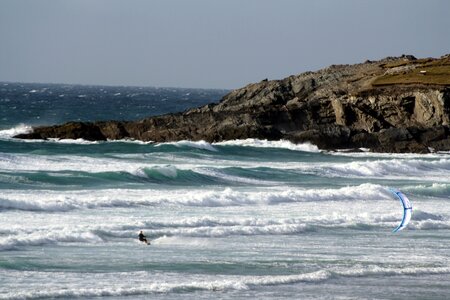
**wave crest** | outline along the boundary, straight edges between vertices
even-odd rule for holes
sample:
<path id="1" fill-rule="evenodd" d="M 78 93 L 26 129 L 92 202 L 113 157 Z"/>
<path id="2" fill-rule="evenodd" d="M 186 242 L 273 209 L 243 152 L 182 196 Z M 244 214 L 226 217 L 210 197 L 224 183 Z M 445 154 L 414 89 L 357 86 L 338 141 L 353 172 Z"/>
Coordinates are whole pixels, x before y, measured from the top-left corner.
<path id="1" fill-rule="evenodd" d="M 194 148 L 216 152 L 218 151 L 213 145 L 203 140 L 199 141 L 180 140 L 182 141 L 173 142 L 159 143 L 155 147 L 166 145 L 172 145 L 179 148 L 183 147 L 187 147 Z"/>
<path id="2" fill-rule="evenodd" d="M 317 146 L 309 143 L 296 144 L 286 140 L 272 141 L 249 138 L 250 139 L 237 140 L 233 140 L 214 143 L 214 145 L 227 146 L 253 147 L 256 148 L 276 148 L 292 150 L 293 151 L 312 152 L 316 153 L 321 152 Z"/>
<path id="3" fill-rule="evenodd" d="M 110 189 L 100 190 L 96 192 L 88 190 L 59 192 L 60 191 L 42 191 L 37 194 L 26 192 L 19 192 L 15 190 L 3 190 L 3 194 L 0 200 L 0 208 L 7 209 L 54 211 L 65 211 L 79 208 L 124 207 L 167 205 L 200 206 L 211 207 L 241 206 L 264 205 L 276 205 L 285 203 L 306 202 L 345 201 L 374 200 L 374 201 L 392 199 L 391 195 L 383 186 L 371 184 L 363 184 L 358 186 L 351 186 L 334 189 L 305 189 L 287 188 L 289 189 L 255 191 L 251 192 L 235 190 L 228 188 L 222 190 L 202 191 L 194 190 L 185 190 L 163 191 L 147 189 L 143 190 L 123 189 Z"/>
<path id="4" fill-rule="evenodd" d="M 217 275 L 213 276 L 201 275 L 184 275 L 180 277 L 171 277 L 164 280 L 156 279 L 148 272 L 121 273 L 97 274 L 86 273 L 82 275 L 89 280 L 87 284 L 76 283 L 79 275 L 68 275 L 59 273 L 49 274 L 34 271 L 28 273 L 28 277 L 40 277 L 45 276 L 46 280 L 57 281 L 63 275 L 66 281 L 74 283 L 69 287 L 51 287 L 44 289 L 38 289 L 32 286 L 24 290 L 9 291 L 1 296 L 7 299 L 23 299 L 60 298 L 111 297 L 147 295 L 162 293 L 193 293 L 199 291 L 209 291 L 213 292 L 228 291 L 244 291 L 263 286 L 268 286 L 301 283 L 317 283 L 340 277 L 364 277 L 383 276 L 440 274 L 444 275 L 450 273 L 450 267 L 385 267 L 374 265 L 368 266 L 355 266 L 348 268 L 343 267 L 317 270 L 299 274 L 281 275 L 244 276 L 240 275 Z M 110 285 L 112 278 L 116 279 L 114 287 Z M 130 277 L 134 279 L 132 285 L 128 283 Z"/>
<path id="5" fill-rule="evenodd" d="M 102 242 L 102 239 L 98 236 L 90 232 L 74 232 L 70 233 L 64 232 L 53 232 L 51 231 L 44 234 L 37 232 L 25 235 L 21 233 L 20 237 L 8 237 L 0 239 L 0 251 L 11 250 L 26 246 L 41 246 L 60 243 L 74 243 L 78 242 L 83 243 L 87 242 L 91 243 L 93 242 L 95 243 Z"/>
<path id="6" fill-rule="evenodd" d="M 28 125 L 24 124 L 21 124 L 9 129 L 0 130 L 0 138 L 11 138 L 16 135 L 20 134 L 31 133 L 32 131 L 32 127 Z"/>

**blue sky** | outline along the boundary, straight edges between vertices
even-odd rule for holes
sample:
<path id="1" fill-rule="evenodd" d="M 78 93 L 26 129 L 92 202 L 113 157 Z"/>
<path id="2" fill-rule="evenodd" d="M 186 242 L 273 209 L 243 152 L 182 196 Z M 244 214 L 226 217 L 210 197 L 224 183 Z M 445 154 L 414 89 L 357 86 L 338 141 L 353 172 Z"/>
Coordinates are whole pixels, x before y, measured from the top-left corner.
<path id="1" fill-rule="evenodd" d="M 314 0 L 309 1 L 293 0 L 102 0 L 0 0 L 0 81 L 41 82 L 120 85 L 216 88 L 237 88 L 266 78 L 277 79 L 307 71 L 320 69 L 331 64 L 356 63 L 371 59 L 410 54 L 420 57 L 437 57 L 450 52 L 450 0 Z"/>

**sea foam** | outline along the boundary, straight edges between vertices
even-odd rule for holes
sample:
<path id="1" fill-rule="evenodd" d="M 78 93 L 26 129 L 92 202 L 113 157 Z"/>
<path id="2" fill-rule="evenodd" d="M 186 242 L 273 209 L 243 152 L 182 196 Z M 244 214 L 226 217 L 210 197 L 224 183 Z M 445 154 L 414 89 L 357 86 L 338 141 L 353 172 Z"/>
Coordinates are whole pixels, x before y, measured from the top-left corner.
<path id="1" fill-rule="evenodd" d="M 45 233 L 39 232 L 29 233 L 16 236 L 12 236 L 4 237 L 0 238 L 0 251 L 11 250 L 17 249 L 21 247 L 38 246 L 42 246 L 60 243 L 97 243 L 102 241 L 102 239 L 90 232 L 74 232 L 70 233 L 64 232 L 58 232 L 50 231 Z"/>
<path id="2" fill-rule="evenodd" d="M 6 153 L 0 154 L 0 170 L 14 172 L 23 171 L 74 171 L 94 173 L 105 172 L 127 172 L 138 176 L 145 177 L 146 169 L 164 172 L 169 168 L 173 170 L 189 170 L 195 173 L 215 177 L 220 180 L 237 181 L 247 183 L 261 183 L 250 177 L 246 178 L 227 173 L 239 168 L 243 171 L 250 170 L 257 176 L 258 168 L 265 168 L 277 171 L 287 170 L 295 176 L 302 175 L 312 175 L 327 178 L 331 177 L 350 178 L 386 178 L 391 179 L 407 177 L 411 179 L 419 179 L 423 182 L 431 181 L 436 184 L 445 183 L 449 180 L 446 175 L 450 172 L 450 159 L 438 159 L 430 160 L 412 159 L 408 160 L 400 159 L 387 159 L 347 162 L 287 162 L 253 161 L 240 160 L 236 158 L 232 160 L 224 160 L 206 157 L 196 158 L 179 156 L 175 159 L 171 159 L 174 155 L 170 153 L 164 153 L 153 154 L 149 159 L 146 154 L 142 154 L 131 156 L 117 157 L 113 155 L 106 157 L 99 157 L 64 155 L 49 155 L 11 154 Z M 171 163 L 175 165 L 169 167 Z"/>
<path id="3" fill-rule="evenodd" d="M 172 145 L 178 147 L 188 147 L 217 152 L 218 150 L 211 144 L 207 142 L 202 140 L 201 141 L 197 141 L 181 140 L 183 141 L 172 142 L 160 143 L 156 145 L 158 147 L 166 145 Z"/>
<path id="4" fill-rule="evenodd" d="M 166 280 L 154 279 L 152 275 L 145 272 L 95 274 L 83 273 L 83 277 L 88 279 L 88 283 L 81 284 L 77 283 L 79 275 L 75 273 L 70 276 L 64 273 L 45 274 L 41 272 L 27 272 L 27 278 L 44 278 L 52 282 L 62 278 L 67 285 L 60 285 L 56 284 L 45 289 L 37 289 L 32 286 L 16 290 L 11 290 L 0 295 L 0 299 L 24 299 L 61 298 L 114 297 L 148 295 L 162 293 L 166 294 L 175 293 L 192 293 L 200 291 L 211 292 L 245 291 L 261 287 L 301 283 L 310 284 L 322 282 L 336 278 L 350 278 L 363 277 L 370 278 L 376 276 L 418 275 L 444 275 L 450 273 L 450 267 L 385 267 L 373 265 L 363 267 L 357 266 L 346 268 L 321 269 L 300 274 L 282 275 L 265 275 L 261 276 L 217 275 L 213 277 L 205 275 L 186 275 L 168 278 Z M 110 285 L 114 277 L 116 283 L 112 286 Z M 132 278 L 132 284 L 127 282 Z"/>
<path id="5" fill-rule="evenodd" d="M 264 140 L 249 138 L 250 139 L 237 140 L 233 140 L 214 143 L 214 145 L 229 146 L 253 147 L 258 148 L 275 148 L 286 149 L 295 151 L 310 152 L 320 152 L 317 146 L 310 143 L 295 144 L 291 142 L 286 140 L 272 141 Z"/>
<path id="6" fill-rule="evenodd" d="M 106 189 L 95 191 L 86 190 L 76 191 L 59 191 L 43 190 L 38 193 L 24 191 L 20 192 L 16 190 L 3 190 L 3 194 L 0 200 L 0 207 L 4 209 L 63 211 L 79 208 L 118 207 L 133 207 L 139 205 L 149 206 L 173 204 L 189 206 L 221 207 L 232 206 L 275 205 L 285 203 L 335 201 L 357 201 L 361 199 L 372 200 L 391 199 L 389 192 L 382 185 L 366 184 L 351 186 L 334 189 L 309 189 L 293 188 L 271 189 L 263 191 L 241 191 L 228 188 L 221 190 L 186 190 L 164 191 L 148 189 Z"/>
<path id="7" fill-rule="evenodd" d="M 360 161 L 341 163 L 335 163 L 327 165 L 320 164 L 315 166 L 317 168 L 317 172 L 329 176 L 361 177 L 370 178 L 395 178 L 408 176 L 423 179 L 425 173 L 427 178 L 439 181 L 447 181 L 448 179 L 442 175 L 450 171 L 450 160 L 442 158 L 440 159 L 431 161 L 414 159 L 407 160 L 397 159 L 387 159 L 371 161 Z"/>
<path id="8" fill-rule="evenodd" d="M 14 136 L 19 134 L 23 134 L 32 132 L 32 127 L 28 125 L 24 124 L 21 124 L 9 129 L 0 130 L 0 138 L 10 138 Z"/>

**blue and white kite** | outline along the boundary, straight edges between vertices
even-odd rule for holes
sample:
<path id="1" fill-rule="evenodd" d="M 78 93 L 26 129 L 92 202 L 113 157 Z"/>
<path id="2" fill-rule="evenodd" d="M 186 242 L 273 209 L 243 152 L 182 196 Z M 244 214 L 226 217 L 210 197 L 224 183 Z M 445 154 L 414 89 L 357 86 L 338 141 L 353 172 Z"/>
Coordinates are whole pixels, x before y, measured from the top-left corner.
<path id="1" fill-rule="evenodd" d="M 409 200 L 401 191 L 394 189 L 390 189 L 391 192 L 397 196 L 402 204 L 404 210 L 403 215 L 401 222 L 398 226 L 398 227 L 393 230 L 393 232 L 397 232 L 405 228 L 408 224 L 412 216 L 412 205 Z"/>

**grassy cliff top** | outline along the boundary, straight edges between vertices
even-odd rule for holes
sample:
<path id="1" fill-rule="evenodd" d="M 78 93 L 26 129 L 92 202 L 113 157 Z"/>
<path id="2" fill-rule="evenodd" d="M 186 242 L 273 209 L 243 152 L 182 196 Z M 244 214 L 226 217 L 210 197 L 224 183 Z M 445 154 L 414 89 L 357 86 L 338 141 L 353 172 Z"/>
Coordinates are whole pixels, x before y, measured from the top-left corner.
<path id="1" fill-rule="evenodd" d="M 386 71 L 383 75 L 376 77 L 372 82 L 373 86 L 393 85 L 400 84 L 413 84 L 436 85 L 450 85 L 450 55 L 449 55 L 436 59 L 431 58 L 412 60 L 398 60 L 381 65 Z"/>

